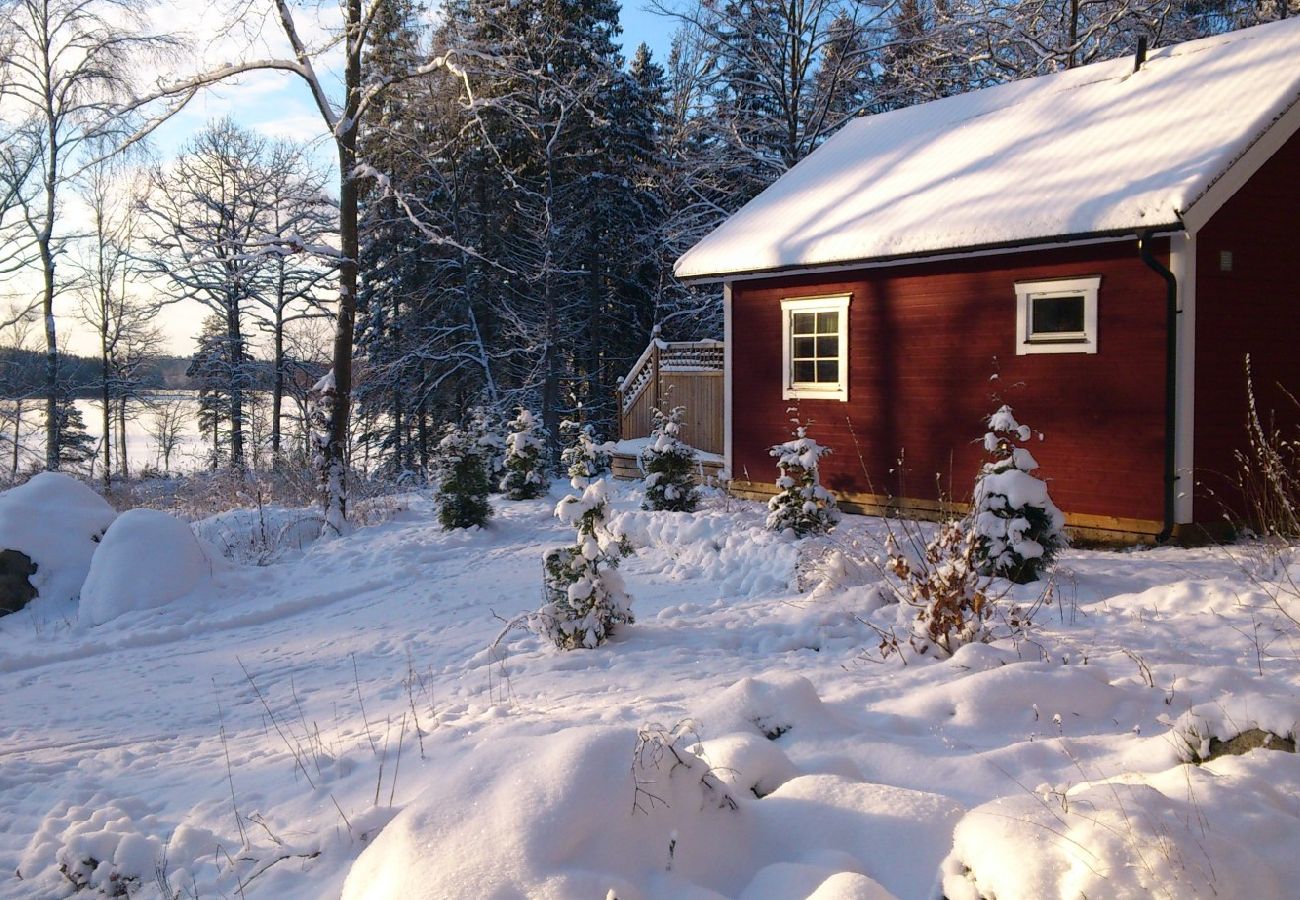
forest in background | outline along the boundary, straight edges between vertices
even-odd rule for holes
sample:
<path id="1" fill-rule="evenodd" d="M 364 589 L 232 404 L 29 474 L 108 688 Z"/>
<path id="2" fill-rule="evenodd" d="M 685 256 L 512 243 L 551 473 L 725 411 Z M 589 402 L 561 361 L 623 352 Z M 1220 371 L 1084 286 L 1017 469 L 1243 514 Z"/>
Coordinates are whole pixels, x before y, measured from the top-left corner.
<path id="1" fill-rule="evenodd" d="M 718 290 L 690 288 L 671 275 L 674 259 L 828 138 L 848 119 L 1131 53 L 1141 37 L 1156 47 L 1300 13 L 1299 0 L 709 0 L 662 9 L 677 24 L 671 51 L 663 61 L 623 37 L 614 0 L 449 0 L 432 9 L 412 0 L 386 0 L 357 11 L 345 4 L 344 102 L 331 102 L 313 73 L 298 65 L 338 143 L 345 168 L 336 194 L 302 145 L 264 139 L 230 120 L 212 121 L 165 164 L 119 149 L 141 133 L 139 90 L 121 59 L 178 52 L 181 40 L 145 29 L 141 0 L 0 0 L 4 10 L 0 182 L 0 280 L 36 271 L 46 277 L 34 303 L 11 288 L 4 343 L 42 352 L 47 433 L 56 440 L 47 468 L 76 461 L 69 398 L 92 390 L 101 399 L 107 433 L 157 378 L 158 337 L 151 324 L 161 303 L 195 303 L 208 311 L 187 376 L 198 392 L 214 465 L 244 468 L 247 394 L 266 389 L 272 394 L 271 458 L 283 464 L 291 449 L 281 446 L 282 397 L 291 384 L 301 394 L 332 362 L 335 380 L 323 385 L 321 457 L 330 458 L 339 421 L 382 473 L 417 477 L 427 471 L 444 426 L 482 407 L 501 417 L 517 406 L 536 410 L 556 453 L 561 419 L 579 419 L 609 437 L 617 426 L 615 388 L 657 327 L 668 340 L 721 337 Z M 75 316 L 99 336 L 100 357 L 89 367 L 59 352 L 54 323 Z M 1 378 L 30 370 L 30 355 L 0 356 Z M 88 226 L 73 233 L 59 218 L 72 202 L 87 212 Z M 40 47 L 56 46 L 92 65 L 50 64 Z"/>

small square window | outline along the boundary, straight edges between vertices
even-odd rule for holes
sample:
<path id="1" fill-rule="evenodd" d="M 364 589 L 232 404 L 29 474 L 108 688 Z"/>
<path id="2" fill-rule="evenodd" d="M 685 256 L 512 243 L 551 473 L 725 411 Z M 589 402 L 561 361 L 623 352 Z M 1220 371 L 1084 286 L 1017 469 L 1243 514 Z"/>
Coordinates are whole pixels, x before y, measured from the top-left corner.
<path id="1" fill-rule="evenodd" d="M 1040 353 L 1097 353 L 1097 300 L 1100 276 L 1075 279 L 1035 282 L 1020 282 L 1015 285 L 1017 301 L 1017 355 Z"/>
<path id="2" fill-rule="evenodd" d="M 842 296 L 786 299 L 782 301 L 783 327 L 783 399 L 824 399 L 847 400 L 847 332 L 849 295 Z"/>

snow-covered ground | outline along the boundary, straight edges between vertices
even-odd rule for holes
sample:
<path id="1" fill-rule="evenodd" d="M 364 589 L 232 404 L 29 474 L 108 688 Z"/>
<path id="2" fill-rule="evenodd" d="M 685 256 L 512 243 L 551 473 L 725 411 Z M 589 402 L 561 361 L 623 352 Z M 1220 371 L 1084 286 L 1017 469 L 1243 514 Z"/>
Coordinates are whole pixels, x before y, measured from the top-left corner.
<path id="1" fill-rule="evenodd" d="M 561 654 L 520 632 L 491 650 L 504 620 L 541 604 L 541 552 L 573 537 L 552 515 L 560 484 L 549 499 L 514 503 L 494 498 L 497 516 L 486 530 L 444 533 L 426 496 L 404 496 L 393 519 L 334 541 L 311 543 L 286 511 L 275 511 L 275 551 L 223 559 L 210 535 L 238 531 L 241 513 L 194 528 L 212 560 L 206 571 L 169 559 L 191 589 L 177 600 L 154 588 L 141 603 L 103 601 L 135 566 L 144 578 L 157 523 L 137 521 L 101 549 L 118 548 L 96 584 L 95 626 L 69 602 L 43 603 L 0 620 L 0 897 L 66 897 L 77 880 L 139 897 L 407 898 L 901 898 L 948 897 L 1293 896 L 1300 881 L 1300 762 L 1294 754 L 1262 749 L 1196 766 L 1180 762 L 1209 739 L 1252 727 L 1293 734 L 1300 711 L 1300 630 L 1255 582 L 1269 561 L 1235 560 L 1220 549 L 1065 553 L 1058 565 L 1059 591 L 1028 642 L 967 646 L 951 660 L 873 658 L 878 629 L 904 621 L 867 583 L 810 590 L 798 543 L 763 531 L 763 507 L 713 496 L 696 515 L 640 512 L 636 490 L 619 487 L 614 506 L 637 551 L 622 564 L 638 621 L 600 649 Z M 879 537 L 879 521 L 848 516 L 831 540 L 867 546 Z"/>

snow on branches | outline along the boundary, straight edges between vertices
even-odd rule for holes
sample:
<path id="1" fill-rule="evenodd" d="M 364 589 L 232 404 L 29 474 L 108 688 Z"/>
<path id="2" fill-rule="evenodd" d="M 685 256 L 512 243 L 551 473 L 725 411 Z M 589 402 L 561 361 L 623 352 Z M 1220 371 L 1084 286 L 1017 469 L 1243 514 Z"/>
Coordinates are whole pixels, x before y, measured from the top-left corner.
<path id="1" fill-rule="evenodd" d="M 607 523 L 608 481 L 602 479 L 587 484 L 580 497 L 572 493 L 561 500 L 554 511 L 557 518 L 576 529 L 576 542 L 572 546 L 547 550 L 543 559 L 546 602 L 541 608 L 510 621 L 497 638 L 498 643 L 512 629 L 519 627 L 545 638 L 560 650 L 592 649 L 604 643 L 618 626 L 633 623 L 632 600 L 617 569 L 620 560 L 632 550 L 625 536 L 613 532 Z"/>
<path id="2" fill-rule="evenodd" d="M 1026 584 L 1039 579 L 1050 565 L 1057 552 L 1066 546 L 1063 515 L 1050 499 L 1046 483 L 1031 474 L 1039 466 L 1028 449 L 1017 445 L 1030 440 L 1031 430 L 1017 422 L 1010 406 L 1002 405 L 988 420 L 988 432 L 984 435 L 983 446 L 991 458 L 982 468 L 975 487 L 971 515 L 972 528 L 976 536 L 975 557 L 982 574 L 1002 577 L 1019 584 Z"/>
<path id="3" fill-rule="evenodd" d="M 597 443 L 593 426 L 566 419 L 560 425 L 560 434 L 572 441 L 561 453 L 561 462 L 570 478 L 571 487 L 583 491 L 593 480 L 609 470 L 613 443 Z"/>
<path id="4" fill-rule="evenodd" d="M 653 428 L 649 443 L 641 452 L 642 467 L 646 474 L 644 481 L 645 497 L 642 508 L 659 511 L 694 511 L 699 499 L 698 489 L 695 483 L 696 455 L 694 448 L 682 441 L 680 437 L 685 409 L 679 405 L 666 414 L 657 408 L 653 410 Z"/>
<path id="5" fill-rule="evenodd" d="M 819 482 L 819 460 L 831 451 L 807 435 L 807 427 L 796 419 L 793 439 L 770 448 L 769 454 L 777 459 L 779 474 L 775 484 L 780 492 L 769 501 L 769 512 L 766 523 L 768 530 L 783 532 L 788 530 L 798 537 L 828 532 L 839 521 L 839 514 L 833 497 Z"/>
<path id="6" fill-rule="evenodd" d="M 475 428 L 449 422 L 438 445 L 431 465 L 436 483 L 435 494 L 440 522 L 445 530 L 485 525 L 493 512 L 488 499 L 490 486 L 488 480 L 484 448 Z"/>
<path id="7" fill-rule="evenodd" d="M 547 484 L 543 474 L 544 434 L 535 416 L 528 410 L 522 407 L 517 410 L 517 417 L 509 423 L 509 430 L 505 442 L 505 473 L 500 482 L 500 488 L 510 500 L 525 500 L 535 498 L 541 494 Z"/>

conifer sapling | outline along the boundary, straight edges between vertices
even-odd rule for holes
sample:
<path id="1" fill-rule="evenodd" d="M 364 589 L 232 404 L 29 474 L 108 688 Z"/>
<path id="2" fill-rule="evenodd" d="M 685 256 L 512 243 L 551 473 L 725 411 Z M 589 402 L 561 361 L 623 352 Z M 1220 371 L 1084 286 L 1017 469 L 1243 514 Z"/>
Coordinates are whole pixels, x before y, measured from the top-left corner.
<path id="1" fill-rule="evenodd" d="M 766 524 L 768 529 L 780 532 L 789 530 L 799 537 L 827 532 L 840 520 L 834 497 L 820 484 L 819 465 L 821 457 L 829 453 L 830 449 L 819 444 L 807 434 L 807 427 L 795 419 L 794 439 L 770 448 L 770 455 L 777 459 L 779 473 L 776 483 L 779 493 L 768 502 L 769 513 Z"/>
<path id="2" fill-rule="evenodd" d="M 1067 543 L 1063 530 L 1065 518 L 1049 498 L 1046 482 L 1030 474 L 1039 467 L 1031 452 L 1019 445 L 1030 439 L 1031 429 L 1017 422 L 1010 407 L 1004 404 L 989 419 L 983 445 L 991 460 L 983 465 L 974 490 L 971 518 L 976 536 L 976 560 L 981 574 L 1002 577 L 1019 584 L 1026 584 L 1039 579 L 1051 564 L 1054 557 Z"/>
<path id="3" fill-rule="evenodd" d="M 505 490 L 500 486 L 505 476 L 506 442 L 502 433 L 503 429 L 501 417 L 483 406 L 477 406 L 470 410 L 469 421 L 471 430 L 479 435 L 478 441 L 481 448 L 490 488 L 493 491 Z"/>
<path id="4" fill-rule="evenodd" d="M 609 470 L 613 443 L 597 443 L 594 428 L 590 425 L 567 419 L 560 424 L 561 434 L 570 441 L 561 454 L 561 463 L 568 475 L 573 488 L 583 490 L 595 479 Z"/>
<path id="5" fill-rule="evenodd" d="M 525 627 L 549 640 L 560 649 L 594 648 L 605 642 L 616 627 L 634 622 L 630 597 L 617 570 L 618 562 L 632 550 L 625 537 L 614 532 L 606 521 L 608 501 L 608 481 L 603 479 L 587 483 L 580 497 L 571 493 L 557 504 L 556 516 L 577 530 L 576 542 L 572 547 L 550 549 L 544 556 L 546 603 L 540 610 L 526 617 Z"/>
<path id="6" fill-rule="evenodd" d="M 436 480 L 435 498 L 439 506 L 439 520 L 445 530 L 485 525 L 492 512 L 488 498 L 490 485 L 488 480 L 483 447 L 474 428 L 450 423 L 446 427 L 432 463 L 433 472 Z"/>
<path id="7" fill-rule="evenodd" d="M 645 497 L 642 508 L 659 511 L 694 511 L 700 496 L 694 478 L 694 473 L 697 467 L 695 450 L 680 439 L 685 407 L 674 407 L 667 415 L 657 408 L 653 410 L 654 427 L 647 446 L 641 452 L 642 467 L 646 474 L 644 481 Z"/>
<path id="8" fill-rule="evenodd" d="M 546 480 L 542 471 L 545 442 L 536 417 L 528 410 L 520 407 L 516 417 L 509 424 L 509 430 L 505 442 L 505 473 L 500 482 L 500 488 L 510 500 L 523 500 L 532 499 L 540 495 L 546 486 Z"/>

